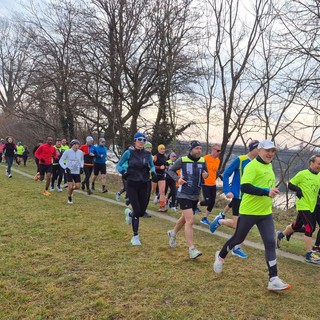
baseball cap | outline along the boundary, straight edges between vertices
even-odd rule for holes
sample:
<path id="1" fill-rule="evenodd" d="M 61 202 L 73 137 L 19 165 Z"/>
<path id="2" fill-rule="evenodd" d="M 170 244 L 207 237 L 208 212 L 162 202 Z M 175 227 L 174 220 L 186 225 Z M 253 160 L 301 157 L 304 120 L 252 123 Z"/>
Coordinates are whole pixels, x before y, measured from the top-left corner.
<path id="1" fill-rule="evenodd" d="M 261 141 L 258 145 L 258 149 L 276 149 L 276 147 L 273 141 L 268 140 L 265 140 Z"/>

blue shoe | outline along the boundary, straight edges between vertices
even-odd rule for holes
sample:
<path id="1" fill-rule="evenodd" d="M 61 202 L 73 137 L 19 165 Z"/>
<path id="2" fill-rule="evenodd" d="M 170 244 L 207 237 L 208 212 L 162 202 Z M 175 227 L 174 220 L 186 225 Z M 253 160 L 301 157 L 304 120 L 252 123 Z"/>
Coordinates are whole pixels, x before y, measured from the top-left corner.
<path id="1" fill-rule="evenodd" d="M 205 217 L 203 217 L 200 221 L 200 223 L 210 226 L 210 221 Z"/>
<path id="2" fill-rule="evenodd" d="M 210 230 L 213 234 L 220 225 L 221 227 L 220 220 L 223 219 L 221 215 L 217 215 L 219 216 L 216 216 L 212 223 L 210 225 Z"/>
<path id="3" fill-rule="evenodd" d="M 243 259 L 248 258 L 248 255 L 243 252 L 241 248 L 237 248 L 239 249 L 232 249 L 232 255 L 234 255 L 238 257 Z"/>

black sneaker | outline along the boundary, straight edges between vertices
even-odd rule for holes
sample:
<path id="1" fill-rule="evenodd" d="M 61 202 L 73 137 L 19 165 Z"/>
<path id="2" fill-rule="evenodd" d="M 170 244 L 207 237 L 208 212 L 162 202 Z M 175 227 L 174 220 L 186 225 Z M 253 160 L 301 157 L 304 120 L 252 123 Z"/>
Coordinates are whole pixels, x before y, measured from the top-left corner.
<path id="1" fill-rule="evenodd" d="M 102 193 L 104 193 L 108 192 L 108 191 L 104 185 L 102 188 Z"/>
<path id="2" fill-rule="evenodd" d="M 87 191 L 88 196 L 89 195 L 93 194 L 92 193 L 92 192 L 89 188 Z"/>
<path id="3" fill-rule="evenodd" d="M 151 218 L 152 216 L 146 212 L 145 212 L 143 216 L 145 218 Z"/>

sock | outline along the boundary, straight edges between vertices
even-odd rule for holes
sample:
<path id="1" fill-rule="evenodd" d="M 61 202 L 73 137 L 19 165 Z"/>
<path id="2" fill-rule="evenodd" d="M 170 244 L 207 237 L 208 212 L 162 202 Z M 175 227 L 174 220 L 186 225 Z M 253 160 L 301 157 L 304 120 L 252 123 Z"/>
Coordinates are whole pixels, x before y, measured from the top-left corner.
<path id="1" fill-rule="evenodd" d="M 306 257 L 310 257 L 312 253 L 312 251 L 306 253 Z"/>
<path id="2" fill-rule="evenodd" d="M 165 205 L 165 201 L 160 201 L 160 207 L 166 206 Z"/>

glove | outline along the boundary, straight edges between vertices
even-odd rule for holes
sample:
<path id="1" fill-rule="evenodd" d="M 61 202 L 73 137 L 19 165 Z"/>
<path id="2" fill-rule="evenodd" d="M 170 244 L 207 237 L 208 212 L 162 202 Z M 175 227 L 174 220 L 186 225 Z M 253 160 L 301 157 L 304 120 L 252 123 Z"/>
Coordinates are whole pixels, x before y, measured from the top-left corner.
<path id="1" fill-rule="evenodd" d="M 301 199 L 303 196 L 302 190 L 299 188 L 300 189 L 296 191 L 296 195 L 298 199 Z"/>
<path id="2" fill-rule="evenodd" d="M 152 171 L 151 174 L 152 179 L 151 177 L 152 182 L 155 182 L 156 184 L 157 180 L 157 174 L 156 173 Z"/>
<path id="3" fill-rule="evenodd" d="M 71 173 L 71 170 L 68 168 L 66 168 L 65 171 L 68 175 L 69 174 Z"/>
<path id="4" fill-rule="evenodd" d="M 123 179 L 126 180 L 127 178 L 127 172 L 126 171 L 122 171 L 121 174 Z"/>
<path id="5" fill-rule="evenodd" d="M 84 172 L 83 168 L 81 166 L 80 170 L 80 174 L 83 174 Z"/>

